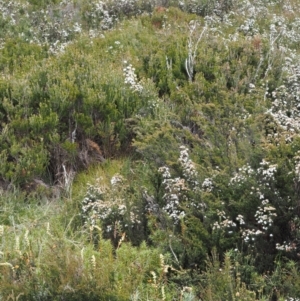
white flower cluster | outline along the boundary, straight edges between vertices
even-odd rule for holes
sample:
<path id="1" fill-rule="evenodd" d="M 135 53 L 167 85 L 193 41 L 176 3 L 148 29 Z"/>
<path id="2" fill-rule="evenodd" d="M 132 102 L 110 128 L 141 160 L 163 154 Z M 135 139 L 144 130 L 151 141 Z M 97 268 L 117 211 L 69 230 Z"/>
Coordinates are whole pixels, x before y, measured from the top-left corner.
<path id="1" fill-rule="evenodd" d="M 269 200 L 266 199 L 262 201 L 262 206 L 259 206 L 257 211 L 256 212 L 255 216 L 257 223 L 261 225 L 263 230 L 267 231 L 273 224 L 273 219 L 278 215 L 273 211 L 277 210 L 275 208 L 269 205 Z"/>
<path id="2" fill-rule="evenodd" d="M 160 167 L 158 171 L 159 171 L 164 179 L 168 179 L 171 178 L 171 174 L 169 168 L 165 166 L 164 167 Z"/>
<path id="3" fill-rule="evenodd" d="M 274 212 L 276 209 L 270 205 L 268 200 L 264 198 L 263 194 L 259 191 L 258 191 L 260 199 L 263 199 L 262 202 L 261 206 L 259 206 L 255 214 L 255 216 L 256 222 L 261 229 L 242 229 L 241 231 L 244 242 L 248 243 L 252 241 L 255 241 L 255 237 L 259 236 L 260 235 L 265 235 L 267 230 L 273 225 L 273 219 L 278 215 Z M 246 225 L 245 220 L 244 222 L 243 216 L 239 215 L 236 219 L 240 222 L 240 225 Z M 272 233 L 268 235 L 271 237 L 274 235 Z"/>
<path id="4" fill-rule="evenodd" d="M 291 18 L 287 18 L 285 14 L 278 15 L 274 14 L 273 13 L 272 20 L 272 25 L 273 27 L 277 26 L 277 32 L 281 32 L 285 35 L 281 38 L 283 38 L 283 41 L 291 42 L 296 43 L 300 41 L 300 32 L 299 28 L 300 22 L 300 18 L 298 17 Z M 288 12 L 294 11 L 295 8 L 292 8 L 292 5 L 287 5 L 287 3 L 282 7 L 285 8 Z"/>
<path id="5" fill-rule="evenodd" d="M 242 24 L 239 28 L 239 30 L 243 32 L 246 36 L 247 35 L 253 36 L 259 33 L 259 28 L 255 25 L 256 22 L 254 18 L 250 18 L 245 20 L 244 24 Z"/>
<path id="6" fill-rule="evenodd" d="M 266 2 L 258 1 L 260 0 L 255 1 L 255 6 L 251 1 L 247 0 L 242 0 L 238 2 L 237 14 L 241 16 L 248 17 L 248 18 L 261 17 L 267 14 L 268 12 L 267 4 Z"/>
<path id="7" fill-rule="evenodd" d="M 105 191 L 103 187 L 98 187 L 89 184 L 88 187 L 86 195 L 82 202 L 82 206 L 81 208 L 82 212 L 82 216 L 85 221 L 85 223 L 90 223 L 91 225 L 95 225 L 99 219 L 102 220 L 106 219 L 110 214 L 112 210 L 112 209 L 109 203 L 107 204 L 103 199 L 104 196 L 106 192 Z"/>
<path id="8" fill-rule="evenodd" d="M 248 164 L 246 165 L 245 165 L 240 168 L 239 169 L 238 173 L 235 174 L 234 177 L 231 178 L 229 185 L 243 184 L 249 177 L 254 175 L 255 171 L 253 170 L 249 164 Z"/>
<path id="9" fill-rule="evenodd" d="M 271 163 L 263 159 L 260 163 L 260 167 L 255 170 L 248 165 L 246 165 L 239 169 L 239 172 L 230 180 L 229 185 L 240 185 L 246 182 L 250 178 L 256 181 L 258 187 L 250 186 L 250 195 L 254 195 L 261 201 L 261 205 L 259 205 L 254 216 L 256 223 L 256 228 L 249 229 L 242 215 L 239 215 L 235 218 L 244 229 L 240 229 L 242 236 L 243 240 L 247 243 L 251 241 L 255 241 L 255 237 L 259 235 L 265 235 L 267 230 L 269 230 L 273 225 L 274 218 L 277 216 L 275 211 L 276 209 L 270 204 L 268 199 L 266 199 L 264 194 L 261 189 L 268 191 L 272 188 L 272 192 L 276 195 L 278 194 L 277 190 L 271 185 L 275 180 L 275 175 L 277 171 L 277 165 Z M 271 232 L 270 237 L 274 236 Z"/>
<path id="10" fill-rule="evenodd" d="M 214 187 L 213 183 L 212 178 L 205 178 L 202 184 L 202 189 L 207 192 L 211 192 L 212 191 Z"/>
<path id="11" fill-rule="evenodd" d="M 110 181 L 112 187 L 117 187 L 124 182 L 124 178 L 119 174 L 115 174 L 114 177 L 113 175 Z"/>
<path id="12" fill-rule="evenodd" d="M 138 217 L 137 213 L 134 212 L 135 207 L 128 208 L 126 200 L 123 197 L 123 193 L 122 189 L 127 185 L 124 185 L 124 180 L 122 176 L 117 174 L 111 178 L 110 183 L 110 187 L 101 186 L 101 178 L 97 180 L 97 185 L 89 185 L 85 196 L 82 202 L 81 213 L 86 225 L 94 226 L 99 222 L 111 223 L 116 222 L 120 223 L 127 212 L 130 217 L 130 222 L 133 224 L 140 224 L 141 222 Z M 112 229 L 112 225 L 106 225 L 106 231 L 110 231 Z M 124 225 L 126 228 L 127 224 Z"/>
<path id="13" fill-rule="evenodd" d="M 242 231 L 242 236 L 245 242 L 247 243 L 251 241 L 255 241 L 255 237 L 264 233 L 260 230 L 256 230 L 252 229 L 253 230 L 247 229 L 246 229 Z"/>
<path id="14" fill-rule="evenodd" d="M 163 182 L 165 193 L 163 197 L 165 205 L 162 209 L 173 219 L 175 223 L 178 223 L 181 218 L 185 216 L 185 212 L 180 209 L 180 203 L 186 200 L 185 192 L 190 189 L 186 186 L 185 180 L 179 177 L 172 179 L 171 175 L 168 167 L 165 166 L 158 169 L 161 174 L 163 178 Z"/>
<path id="15" fill-rule="evenodd" d="M 282 245 L 278 243 L 276 243 L 276 249 L 282 251 L 290 252 L 294 250 L 296 250 L 296 246 L 295 244 L 287 243 L 285 240 Z"/>
<path id="16" fill-rule="evenodd" d="M 252 83 L 250 83 L 249 86 L 249 93 L 251 93 L 255 90 L 256 86 Z"/>
<path id="17" fill-rule="evenodd" d="M 92 28 L 97 29 L 107 30 L 113 27 L 113 26 L 118 20 L 116 16 L 108 10 L 106 3 L 103 1 L 91 1 L 89 5 L 90 5 L 89 9 L 85 12 L 85 16 Z"/>
<path id="18" fill-rule="evenodd" d="M 63 0 L 58 3 L 52 3 L 48 5 L 43 9 L 38 10 L 32 8 L 28 2 L 19 0 L 9 1 L 11 0 L 0 0 L 0 14 L 4 21 L 10 25 L 3 29 L 4 38 L 0 40 L 0 49 L 5 44 L 5 37 L 14 36 L 16 32 L 16 28 L 20 28 L 24 30 L 17 35 L 26 42 L 49 46 L 49 53 L 56 54 L 63 52 L 68 44 L 79 34 L 83 32 L 82 17 L 91 29 L 96 29 L 94 36 L 101 34 L 100 30 L 109 29 L 118 19 L 106 9 L 106 5 L 101 1 L 90 1 L 89 5 L 85 7 L 84 17 L 82 14 L 82 8 L 71 1 L 67 1 Z"/>
<path id="19" fill-rule="evenodd" d="M 257 183 L 261 185 L 266 185 L 264 186 L 270 187 L 271 182 L 275 181 L 275 175 L 277 170 L 277 166 L 276 164 L 272 164 L 264 159 L 260 162 L 260 167 L 256 170 L 252 169 L 252 168 L 249 164 L 242 166 L 244 167 L 239 168 L 238 172 L 230 179 L 229 185 L 233 186 L 237 184 L 240 185 L 247 181 L 250 177 L 258 176 Z"/>
<path id="20" fill-rule="evenodd" d="M 257 174 L 261 176 L 260 177 L 259 184 L 264 184 L 268 187 L 271 181 L 275 181 L 275 174 L 277 170 L 277 165 L 275 164 L 271 165 L 269 162 L 264 159 L 260 162 L 261 168 L 260 166 L 257 170 Z"/>
<path id="21" fill-rule="evenodd" d="M 63 1 L 55 6 L 50 5 L 45 9 L 37 11 L 33 11 L 30 16 L 29 15 L 32 30 L 29 38 L 30 42 L 31 42 L 43 45 L 49 45 L 49 51 L 54 54 L 56 54 L 64 51 L 65 48 L 74 38 L 77 34 L 81 33 L 82 29 L 81 23 L 77 21 L 79 12 L 77 7 L 76 9 L 71 3 L 64 3 Z"/>
<path id="22" fill-rule="evenodd" d="M 213 224 L 213 230 L 223 229 L 231 229 L 237 226 L 235 222 L 234 222 L 228 217 L 224 211 L 217 210 L 217 214 L 219 217 L 220 221 Z M 228 232 L 228 234 L 230 234 L 234 231 L 230 230 Z"/>
<path id="23" fill-rule="evenodd" d="M 125 84 L 129 84 L 130 88 L 134 91 L 140 92 L 143 90 L 143 86 L 137 81 L 137 77 L 135 73 L 135 68 L 133 68 L 131 64 L 128 64 L 123 70 L 123 71 L 125 78 Z M 127 64 L 127 61 L 124 61 L 124 64 Z"/>
<path id="24" fill-rule="evenodd" d="M 180 156 L 178 160 L 179 160 L 183 173 L 184 178 L 194 187 L 197 187 L 199 184 L 198 180 L 197 182 L 198 173 L 193 162 L 189 157 L 189 151 L 187 147 L 183 145 L 181 146 L 180 147 Z"/>
<path id="25" fill-rule="evenodd" d="M 244 216 L 240 214 L 236 217 L 236 219 L 239 223 L 241 225 L 245 225 Z"/>
<path id="26" fill-rule="evenodd" d="M 271 108 L 267 112 L 267 114 L 270 114 L 281 128 L 283 130 L 283 134 L 287 142 L 289 142 L 295 134 L 299 133 L 300 123 L 300 57 L 296 57 L 292 52 L 291 55 L 285 57 L 285 63 L 283 68 L 287 74 L 284 84 L 275 89 L 271 96 L 273 100 Z M 299 33 L 300 36 L 300 30 Z"/>
<path id="27" fill-rule="evenodd" d="M 259 199 L 262 200 L 265 198 L 263 193 L 262 193 L 258 187 L 256 188 L 253 186 L 252 185 L 250 195 L 252 195 L 256 193 Z"/>
<path id="28" fill-rule="evenodd" d="M 186 207 L 193 207 L 199 209 L 205 209 L 205 203 L 196 202 L 192 197 L 188 199 L 187 194 L 190 191 L 198 191 L 199 187 L 197 179 L 198 175 L 196 170 L 195 165 L 189 157 L 188 148 L 184 146 L 180 146 L 180 155 L 178 160 L 182 169 L 183 174 L 183 178 L 180 177 L 172 178 L 169 167 L 164 166 L 159 168 L 158 172 L 162 175 L 164 188 L 165 192 L 163 197 L 165 204 L 162 209 L 173 219 L 175 223 L 178 223 L 181 218 L 185 216 L 185 212 L 182 208 L 183 202 Z M 212 182 L 209 182 L 209 179 L 206 179 L 206 184 L 203 185 L 208 189 L 212 189 Z"/>
<path id="29" fill-rule="evenodd" d="M 300 299 L 299 298 L 288 297 L 288 298 L 284 300 L 286 301 L 300 301 Z"/>

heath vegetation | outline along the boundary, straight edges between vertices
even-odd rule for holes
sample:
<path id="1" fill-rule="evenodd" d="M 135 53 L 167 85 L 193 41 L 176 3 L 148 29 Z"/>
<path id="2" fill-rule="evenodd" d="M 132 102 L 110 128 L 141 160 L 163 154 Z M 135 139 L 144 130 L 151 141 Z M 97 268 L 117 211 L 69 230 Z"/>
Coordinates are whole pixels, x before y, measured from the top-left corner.
<path id="1" fill-rule="evenodd" d="M 300 47 L 300 5 L 298 0 L 156 0 L 62 0 L 0 0 L 0 300 L 94 300 L 113 301 L 137 300 L 226 301 L 249 300 L 300 301 Z"/>

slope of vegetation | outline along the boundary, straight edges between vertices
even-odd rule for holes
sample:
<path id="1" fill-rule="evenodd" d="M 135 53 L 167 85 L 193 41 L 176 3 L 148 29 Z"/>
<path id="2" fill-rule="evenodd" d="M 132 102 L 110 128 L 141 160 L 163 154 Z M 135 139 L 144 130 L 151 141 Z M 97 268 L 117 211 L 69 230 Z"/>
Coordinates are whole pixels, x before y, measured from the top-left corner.
<path id="1" fill-rule="evenodd" d="M 107 1 L 43 1 L 1 0 L 0 8 L 0 188 L 0 300 L 9 300 L 299 300 L 300 212 L 300 85 L 300 6 L 297 1 L 225 1 L 150 1 L 145 0 Z"/>

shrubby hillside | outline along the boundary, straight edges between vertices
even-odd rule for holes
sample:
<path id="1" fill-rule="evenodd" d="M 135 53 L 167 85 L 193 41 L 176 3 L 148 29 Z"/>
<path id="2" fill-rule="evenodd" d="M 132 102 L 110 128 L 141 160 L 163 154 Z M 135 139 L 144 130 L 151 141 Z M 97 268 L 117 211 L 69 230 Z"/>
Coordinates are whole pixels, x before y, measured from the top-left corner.
<path id="1" fill-rule="evenodd" d="M 165 300 L 203 301 L 230 300 L 300 300 L 299 260 L 300 256 L 300 21 L 300 3 L 296 0 L 214 0 L 155 1 L 145 0 L 72 1 L 0 0 L 0 300 Z"/>

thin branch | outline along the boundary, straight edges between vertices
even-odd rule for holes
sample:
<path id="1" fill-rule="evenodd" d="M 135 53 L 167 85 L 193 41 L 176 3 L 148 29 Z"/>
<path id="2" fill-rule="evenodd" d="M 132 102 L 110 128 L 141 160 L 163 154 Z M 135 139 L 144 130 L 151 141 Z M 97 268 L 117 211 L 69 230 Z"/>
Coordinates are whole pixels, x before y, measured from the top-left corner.
<path id="1" fill-rule="evenodd" d="M 182 271 L 182 268 L 176 255 L 174 251 L 173 250 L 172 246 L 171 245 L 171 240 L 169 240 L 169 247 L 176 261 L 176 262 Z"/>

